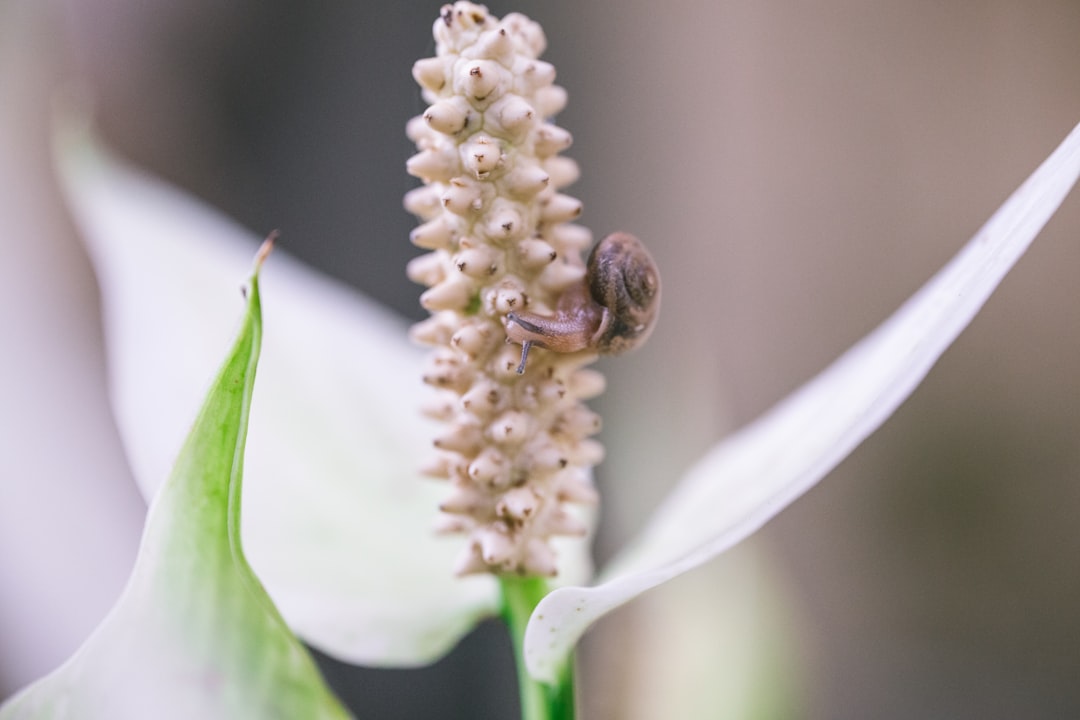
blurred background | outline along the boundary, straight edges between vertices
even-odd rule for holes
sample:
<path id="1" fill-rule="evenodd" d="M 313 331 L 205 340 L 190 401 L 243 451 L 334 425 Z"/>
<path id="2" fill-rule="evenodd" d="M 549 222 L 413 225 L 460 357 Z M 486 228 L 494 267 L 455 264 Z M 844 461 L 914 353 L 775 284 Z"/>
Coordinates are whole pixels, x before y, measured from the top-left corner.
<path id="1" fill-rule="evenodd" d="M 598 401 L 609 458 L 598 471 L 605 505 L 597 557 L 610 557 L 702 450 L 787 394 L 888 315 L 949 258 L 1080 119 L 1080 4 L 1072 0 L 964 3 L 828 0 L 815 3 L 610 0 L 488 2 L 495 15 L 520 10 L 542 23 L 569 105 L 557 121 L 573 133 L 582 179 L 574 188 L 596 237 L 621 228 L 646 239 L 663 270 L 666 286 L 661 324 L 645 350 L 608 363 L 609 391 Z M 159 0 L 0 0 L 0 606 L 0 699 L 69 656 L 113 602 L 130 568 L 143 513 L 109 418 L 94 280 L 48 173 L 49 110 L 56 90 L 75 87 L 92 98 L 102 134 L 120 153 L 235 217 L 259 234 L 280 227 L 285 249 L 417 320 L 419 290 L 403 277 L 413 219 L 401 209 L 401 195 L 416 183 L 404 173 L 406 120 L 425 109 L 409 73 L 414 60 L 434 53 L 429 31 L 440 3 Z M 1080 198 L 1073 196 L 910 402 L 830 476 L 743 547 L 604 619 L 583 645 L 581 689 L 585 718 L 720 717 L 718 693 L 743 693 L 758 716 L 804 718 L 1080 717 L 1080 290 Z M 501 629 L 489 624 L 434 667 L 416 671 L 357 669 L 324 660 L 330 681 L 360 714 L 374 717 L 513 717 L 516 700 L 511 654 Z M 689 696 L 697 710 L 670 711 Z"/>

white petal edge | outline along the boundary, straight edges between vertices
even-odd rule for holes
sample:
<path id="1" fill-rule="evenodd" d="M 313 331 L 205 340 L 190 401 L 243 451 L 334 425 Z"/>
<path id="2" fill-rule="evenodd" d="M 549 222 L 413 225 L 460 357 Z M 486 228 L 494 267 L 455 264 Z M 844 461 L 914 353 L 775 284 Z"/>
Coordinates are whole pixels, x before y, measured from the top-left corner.
<path id="1" fill-rule="evenodd" d="M 533 613 L 525 635 L 525 658 L 531 676 L 550 683 L 578 638 L 595 620 L 645 591 L 699 565 L 746 538 L 819 481 L 886 420 L 913 391 L 948 346 L 961 333 L 1062 202 L 1080 175 L 1080 129 L 1078 125 L 1020 188 L 999 209 L 955 257 L 894 314 L 817 376 L 760 418 L 715 446 L 692 468 L 658 510 L 639 538 L 614 560 L 595 587 L 563 587 L 545 597 Z"/>
<path id="2" fill-rule="evenodd" d="M 253 404 L 244 495 L 244 542 L 250 562 L 290 626 L 309 643 L 334 657 L 360 664 L 412 667 L 441 657 L 481 617 L 496 612 L 499 592 L 491 577 L 454 578 L 451 569 L 460 543 L 433 534 L 433 517 L 445 489 L 418 476 L 417 463 L 429 450 L 431 433 L 419 419 L 421 351 L 407 343 L 405 323 L 358 293 L 316 273 L 279 249 L 263 271 L 265 334 L 258 389 Z M 260 239 L 184 193 L 109 156 L 83 129 L 68 127 L 58 135 L 58 162 L 68 201 L 86 244 L 101 286 L 114 414 L 135 475 L 148 498 L 168 473 L 234 330 L 239 278 L 245 277 Z"/>

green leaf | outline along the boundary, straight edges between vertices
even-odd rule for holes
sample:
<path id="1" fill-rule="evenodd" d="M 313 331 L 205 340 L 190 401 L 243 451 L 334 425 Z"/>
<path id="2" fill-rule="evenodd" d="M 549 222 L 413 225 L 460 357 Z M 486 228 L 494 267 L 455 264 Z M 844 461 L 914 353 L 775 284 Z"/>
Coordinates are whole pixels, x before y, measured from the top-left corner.
<path id="1" fill-rule="evenodd" d="M 138 556 L 130 580 L 113 610 L 75 655 L 55 672 L 22 691 L 0 709 L 1 719 L 32 718 L 340 718 L 349 716 L 324 683 L 309 653 L 288 629 L 244 557 L 240 536 L 240 503 L 245 441 L 262 329 L 257 269 L 247 289 L 247 312 L 233 348 L 213 384 L 169 478 L 150 507 Z"/>

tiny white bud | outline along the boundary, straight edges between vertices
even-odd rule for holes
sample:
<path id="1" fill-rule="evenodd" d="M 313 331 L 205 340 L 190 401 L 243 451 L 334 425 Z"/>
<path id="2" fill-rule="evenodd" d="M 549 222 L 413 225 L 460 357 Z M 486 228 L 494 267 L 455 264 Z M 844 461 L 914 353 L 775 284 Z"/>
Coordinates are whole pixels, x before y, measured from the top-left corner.
<path id="1" fill-rule="evenodd" d="M 522 94 L 533 94 L 539 89 L 550 85 L 554 82 L 556 75 L 555 67 L 546 61 L 538 60 L 533 60 L 514 66 L 515 85 L 521 88 Z"/>
<path id="2" fill-rule="evenodd" d="M 546 38 L 540 25 L 521 13 L 514 12 L 507 15 L 502 20 L 501 25 L 507 28 L 524 43 L 532 57 L 537 57 L 543 53 L 546 48 Z"/>
<path id="3" fill-rule="evenodd" d="M 565 129 L 550 123 L 546 123 L 539 126 L 534 132 L 534 149 L 538 157 L 551 156 L 563 151 L 570 147 L 572 143 L 572 135 Z"/>
<path id="4" fill-rule="evenodd" d="M 410 239 L 413 244 L 419 247 L 431 250 L 442 249 L 447 249 L 451 246 L 454 236 L 453 229 L 444 216 L 440 216 L 414 229 L 410 234 Z"/>
<path id="5" fill-rule="evenodd" d="M 417 115 L 407 121 L 406 128 L 406 136 L 415 143 L 420 150 L 430 148 L 439 134 L 433 132 L 422 115 Z"/>
<path id="6" fill-rule="evenodd" d="M 447 135 L 453 135 L 465 129 L 469 118 L 469 105 L 459 97 L 441 100 L 431 105 L 423 114 L 423 118 L 432 129 Z"/>
<path id="7" fill-rule="evenodd" d="M 520 360 L 521 351 L 519 347 L 507 344 L 497 351 L 491 362 L 491 367 L 493 376 L 504 381 L 512 381 L 518 377 L 517 368 L 519 364 Z"/>
<path id="8" fill-rule="evenodd" d="M 568 472 L 559 473 L 555 485 L 556 494 L 562 501 L 578 504 L 595 504 L 599 499 L 599 495 L 585 472 Z"/>
<path id="9" fill-rule="evenodd" d="M 566 385 L 561 379 L 555 378 L 541 380 L 539 386 L 537 395 L 542 404 L 549 406 L 558 404 L 562 399 L 566 397 L 567 391 Z"/>
<path id="10" fill-rule="evenodd" d="M 452 534 L 465 533 L 470 531 L 476 526 L 469 516 L 445 514 L 439 515 L 436 519 L 435 528 L 435 532 L 439 534 Z"/>
<path id="11" fill-rule="evenodd" d="M 473 47 L 476 57 L 489 59 L 497 61 L 505 65 L 511 61 L 514 49 L 510 34 L 505 27 L 500 26 L 490 31 L 483 33 Z"/>
<path id="12" fill-rule="evenodd" d="M 557 225 L 551 229 L 545 237 L 555 247 L 562 252 L 573 254 L 580 253 L 592 245 L 592 233 L 583 226 L 571 223 Z"/>
<path id="13" fill-rule="evenodd" d="M 461 398 L 461 403 L 464 409 L 472 414 L 482 418 L 489 417 L 502 408 L 505 397 L 505 391 L 501 386 L 489 380 L 481 380 L 473 385 Z"/>
<path id="14" fill-rule="evenodd" d="M 485 234 L 489 239 L 501 242 L 510 240 L 526 232 L 527 228 L 521 217 L 521 213 L 516 210 L 514 204 L 507 202 L 504 198 L 500 198 L 495 201 L 492 209 L 488 214 L 488 220 L 484 225 Z"/>
<path id="15" fill-rule="evenodd" d="M 496 61 L 488 60 L 473 60 L 461 66 L 455 73 L 455 90 L 466 96 L 476 108 L 485 108 L 500 97 L 509 88 L 510 82 L 509 72 Z"/>
<path id="16" fill-rule="evenodd" d="M 496 524 L 478 531 L 474 536 L 479 544 L 483 560 L 490 565 L 501 566 L 513 557 L 515 547 L 501 525 Z"/>
<path id="17" fill-rule="evenodd" d="M 496 506 L 496 513 L 499 517 L 509 520 L 514 525 L 519 524 L 536 514 L 542 504 L 542 500 L 528 485 L 510 490 L 503 494 L 502 498 Z"/>
<path id="18" fill-rule="evenodd" d="M 534 270 L 542 268 L 554 261 L 557 257 L 557 252 L 550 244 L 539 238 L 529 238 L 518 243 L 517 247 L 519 260 L 524 268 Z"/>
<path id="19" fill-rule="evenodd" d="M 534 537 L 527 544 L 523 564 L 531 574 L 547 577 L 554 577 L 557 573 L 556 559 L 554 552 L 548 544 Z"/>
<path id="20" fill-rule="evenodd" d="M 406 163 L 406 169 L 409 174 L 429 182 L 447 182 L 461 172 L 461 167 L 457 154 L 452 147 L 443 146 L 439 148 L 431 148 L 411 156 Z"/>
<path id="21" fill-rule="evenodd" d="M 469 464 L 467 472 L 471 479 L 488 488 L 494 489 L 506 487 L 509 483 L 509 465 L 504 455 L 496 449 L 490 447 L 485 449 Z"/>
<path id="22" fill-rule="evenodd" d="M 425 416 L 434 420 L 447 421 L 453 418 L 455 410 L 455 404 L 444 396 L 442 396 L 422 405 L 421 410 Z"/>
<path id="23" fill-rule="evenodd" d="M 557 193 L 541 205 L 541 218 L 544 222 L 551 223 L 565 222 L 577 218 L 582 212 L 582 204 L 580 200 L 564 194 Z"/>
<path id="24" fill-rule="evenodd" d="M 447 322 L 447 314 L 436 314 L 411 326 L 410 331 L 410 338 L 415 342 L 428 345 L 445 345 L 450 339 L 453 333 L 453 328 L 457 323 Z"/>
<path id="25" fill-rule="evenodd" d="M 517 167 L 506 176 L 505 185 L 508 192 L 515 196 L 525 199 L 529 199 L 535 196 L 550 184 L 550 175 L 539 165 L 530 164 Z"/>
<path id="26" fill-rule="evenodd" d="M 473 140 L 461 146 L 461 164 L 477 179 L 485 179 L 494 171 L 502 165 L 504 155 L 498 142 L 487 136 L 478 136 Z"/>
<path id="27" fill-rule="evenodd" d="M 586 271 L 584 267 L 571 265 L 561 262 L 550 263 L 543 271 L 538 278 L 538 283 L 548 292 L 555 295 L 560 295 L 572 285 L 582 282 Z"/>
<path id="28" fill-rule="evenodd" d="M 557 420 L 555 426 L 556 430 L 567 434 L 575 438 L 581 438 L 598 433 L 601 428 L 601 420 L 599 415 L 580 404 L 576 404 L 563 412 Z"/>
<path id="29" fill-rule="evenodd" d="M 520 96 L 515 94 L 507 94 L 489 108 L 485 116 L 495 127 L 503 130 L 514 140 L 520 140 L 523 136 L 532 126 L 538 115 L 534 107 Z"/>
<path id="30" fill-rule="evenodd" d="M 545 440 L 539 443 L 531 444 L 529 448 L 530 468 L 535 472 L 563 470 L 569 463 L 569 454 L 550 440 Z"/>
<path id="31" fill-rule="evenodd" d="M 578 180 L 580 176 L 580 172 L 578 164 L 573 159 L 563 156 L 552 156 L 544 160 L 543 165 L 544 170 L 551 176 L 551 183 L 554 188 L 558 189 L 566 187 L 572 184 Z"/>
<path id="32" fill-rule="evenodd" d="M 462 273 L 473 278 L 484 278 L 495 274 L 499 268 L 497 251 L 489 246 L 483 245 L 463 250 L 456 255 L 452 261 L 455 267 Z"/>
<path id="33" fill-rule="evenodd" d="M 576 465 L 581 466 L 594 466 L 603 461 L 605 454 L 604 446 L 597 440 L 590 438 L 582 438 L 571 451 L 571 462 Z"/>
<path id="34" fill-rule="evenodd" d="M 464 178 L 457 178 L 450 182 L 449 186 L 439 197 L 442 206 L 454 214 L 461 216 L 467 216 L 476 213 L 483 207 L 482 190 L 478 184 L 466 182 Z"/>
<path id="35" fill-rule="evenodd" d="M 413 65 L 412 72 L 414 79 L 424 88 L 436 92 L 440 91 L 446 83 L 447 64 L 444 58 L 438 57 L 419 59 Z"/>
<path id="36" fill-rule="evenodd" d="M 496 444 L 514 444 L 522 442 L 528 437 L 531 425 L 529 415 L 516 411 L 508 411 L 499 416 L 490 423 L 487 430 L 488 435 Z"/>
<path id="37" fill-rule="evenodd" d="M 504 315 L 511 312 L 520 311 L 525 307 L 525 300 L 524 295 L 521 290 L 514 287 L 502 287 L 495 291 L 494 302 L 494 307 L 497 313 Z"/>
<path id="38" fill-rule="evenodd" d="M 406 210 L 425 221 L 433 220 L 440 214 L 441 208 L 440 192 L 437 185 L 425 185 L 406 192 L 404 199 L 404 206 Z"/>
<path id="39" fill-rule="evenodd" d="M 459 423 L 451 427 L 450 431 L 441 435 L 434 440 L 434 446 L 442 450 L 448 450 L 458 452 L 468 456 L 475 454 L 481 448 L 483 441 L 482 434 L 478 426 Z"/>
<path id="40" fill-rule="evenodd" d="M 434 312 L 442 310 L 463 310 L 469 303 L 475 291 L 472 283 L 460 277 L 441 283 L 430 288 L 421 294 L 420 301 L 421 306 L 430 311 Z"/>
<path id="41" fill-rule="evenodd" d="M 489 573 L 491 569 L 484 560 L 480 553 L 479 545 L 475 543 L 469 543 L 462 551 L 459 555 L 454 566 L 454 572 L 458 577 L 478 573 Z"/>
<path id="42" fill-rule="evenodd" d="M 439 508 L 442 512 L 456 514 L 471 515 L 486 509 L 491 510 L 489 498 L 484 494 L 470 488 L 454 487 L 450 495 L 441 502 Z"/>
<path id="43" fill-rule="evenodd" d="M 552 535 L 576 537 L 586 536 L 588 527 L 583 523 L 578 518 L 562 509 L 557 509 L 545 517 L 546 527 Z"/>
<path id="44" fill-rule="evenodd" d="M 563 110 L 567 104 L 568 96 L 566 91 L 563 87 L 556 85 L 548 85 L 550 86 L 538 88 L 534 95 L 537 110 L 541 116 L 545 118 L 554 116 Z"/>
<path id="45" fill-rule="evenodd" d="M 420 471 L 425 476 L 437 479 L 448 479 L 451 474 L 451 461 L 446 455 L 437 455 L 420 466 Z"/>
<path id="46" fill-rule="evenodd" d="M 569 384 L 570 388 L 574 395 L 582 399 L 590 399 L 598 396 L 604 392 L 606 385 L 606 380 L 604 375 L 598 371 L 591 369 L 583 368 L 577 370 L 570 375 Z"/>
<path id="47" fill-rule="evenodd" d="M 426 253 L 409 261 L 406 267 L 407 277 L 414 282 L 430 287 L 442 282 L 445 277 L 445 272 L 442 260 L 437 253 Z"/>

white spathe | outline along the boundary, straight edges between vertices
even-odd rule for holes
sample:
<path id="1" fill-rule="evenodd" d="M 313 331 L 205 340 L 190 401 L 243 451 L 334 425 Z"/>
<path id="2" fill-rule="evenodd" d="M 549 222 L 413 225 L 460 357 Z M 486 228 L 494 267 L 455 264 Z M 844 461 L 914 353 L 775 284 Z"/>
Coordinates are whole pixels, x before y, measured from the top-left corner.
<path id="1" fill-rule="evenodd" d="M 442 488 L 415 471 L 432 437 L 417 412 L 424 391 L 418 382 L 422 352 L 406 340 L 406 325 L 383 308 L 278 251 L 263 272 L 266 331 L 249 437 L 243 534 L 249 560 L 287 621 L 304 639 L 331 654 L 353 662 L 403 666 L 423 664 L 443 655 L 480 617 L 495 611 L 499 592 L 491 577 L 454 578 L 450 570 L 458 548 L 452 539 L 438 538 L 430 528 Z M 136 478 L 148 499 L 167 476 L 234 329 L 236 298 L 260 239 L 192 198 L 110 157 L 80 131 L 63 133 L 58 152 L 69 201 L 90 253 L 101 288 L 114 413 Z"/>
<path id="2" fill-rule="evenodd" d="M 595 587 L 561 587 L 544 598 L 535 610 L 525 635 L 525 660 L 534 677 L 549 681 L 583 632 L 598 618 L 649 589 L 695 567 L 745 539 L 818 482 L 891 415 L 914 390 L 940 356 L 961 333 L 1063 201 L 1080 174 L 1080 129 L 1078 125 L 1042 165 L 1024 182 L 956 256 L 894 314 L 822 372 L 754 422 L 714 446 L 684 477 L 640 534 L 606 569 Z"/>

